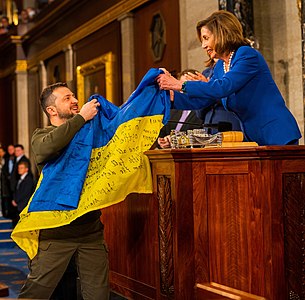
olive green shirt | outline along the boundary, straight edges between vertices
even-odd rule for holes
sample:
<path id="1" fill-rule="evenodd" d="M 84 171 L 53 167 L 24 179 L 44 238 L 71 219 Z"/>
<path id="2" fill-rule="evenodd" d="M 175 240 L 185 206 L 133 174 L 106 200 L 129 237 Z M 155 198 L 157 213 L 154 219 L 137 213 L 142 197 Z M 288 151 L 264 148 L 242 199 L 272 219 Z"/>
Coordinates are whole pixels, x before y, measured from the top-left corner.
<path id="1" fill-rule="evenodd" d="M 81 128 L 85 124 L 85 120 L 81 115 L 77 114 L 72 118 L 68 120 L 64 123 L 58 127 L 51 125 L 44 128 L 38 128 L 33 132 L 31 143 L 33 152 L 35 156 L 35 160 L 40 173 L 46 163 L 50 160 L 59 157 L 62 152 L 65 148 L 71 141 L 75 135 Z"/>
<path id="2" fill-rule="evenodd" d="M 85 119 L 81 115 L 77 114 L 58 127 L 51 125 L 44 128 L 39 128 L 35 130 L 32 136 L 31 144 L 38 170 L 40 172 L 46 163 L 50 160 L 59 157 L 71 141 L 75 135 L 85 123 Z M 86 214 L 71 223 L 71 224 L 52 229 L 42 230 L 40 238 L 44 239 L 49 238 L 59 238 L 76 237 L 82 234 L 89 234 L 98 230 L 100 230 L 101 224 L 99 218 L 101 214 L 99 210 L 97 210 Z M 86 226 L 81 226 L 82 224 L 86 224 Z"/>

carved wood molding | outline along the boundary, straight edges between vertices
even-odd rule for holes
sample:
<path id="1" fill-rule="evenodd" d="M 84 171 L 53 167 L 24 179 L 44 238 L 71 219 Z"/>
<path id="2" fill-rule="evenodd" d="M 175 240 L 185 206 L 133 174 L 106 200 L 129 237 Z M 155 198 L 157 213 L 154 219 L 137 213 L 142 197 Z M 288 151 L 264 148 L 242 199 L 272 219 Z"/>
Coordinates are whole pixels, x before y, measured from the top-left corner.
<path id="1" fill-rule="evenodd" d="M 287 174 L 283 175 L 283 194 L 284 224 L 285 246 L 285 254 L 286 276 L 288 287 L 288 299 L 295 300 L 301 300 L 305 299 L 305 203 L 304 199 L 305 189 L 305 173 L 299 173 L 297 174 Z"/>
<path id="2" fill-rule="evenodd" d="M 106 99 L 111 102 L 113 102 L 113 98 L 114 90 L 113 92 L 114 85 L 113 87 L 114 66 L 115 56 L 112 52 L 108 52 L 96 58 L 81 65 L 77 66 L 76 70 L 77 74 L 77 95 L 80 108 L 84 104 L 86 99 L 85 80 L 86 75 L 98 72 L 100 70 L 105 69 L 106 94 Z M 101 91 L 98 92 L 101 93 Z"/>
<path id="3" fill-rule="evenodd" d="M 172 222 L 173 218 L 173 202 L 171 196 L 171 182 L 169 177 L 160 174 L 157 178 L 157 196 L 159 208 L 159 245 L 160 267 L 160 287 L 161 293 L 167 295 L 167 297 L 172 298 L 174 295 L 174 272 L 173 249 L 173 226 Z"/>
<path id="4" fill-rule="evenodd" d="M 31 67 L 39 63 L 39 61 L 44 60 L 50 57 L 63 50 L 67 45 L 71 45 L 95 32 L 121 16 L 135 9 L 145 3 L 149 0 L 125 0 L 119 2 L 108 9 L 102 13 L 96 16 L 84 24 L 80 27 L 76 28 L 68 34 L 64 36 L 51 45 L 46 49 L 37 54 L 29 59 L 28 63 L 30 67 Z"/>

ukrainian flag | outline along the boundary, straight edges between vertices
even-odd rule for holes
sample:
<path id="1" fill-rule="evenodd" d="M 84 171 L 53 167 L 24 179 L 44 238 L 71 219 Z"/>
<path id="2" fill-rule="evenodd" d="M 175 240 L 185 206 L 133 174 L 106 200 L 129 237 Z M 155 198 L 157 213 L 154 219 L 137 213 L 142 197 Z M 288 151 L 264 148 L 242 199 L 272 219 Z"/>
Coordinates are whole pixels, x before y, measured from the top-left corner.
<path id="1" fill-rule="evenodd" d="M 170 102 L 168 93 L 159 89 L 155 79 L 162 71 L 158 69 L 150 69 L 126 103 L 119 108 L 99 95 L 92 95 L 89 100 L 96 98 L 100 103 L 98 115 L 83 126 L 60 157 L 53 161 L 48 162 L 43 169 L 35 192 L 31 198 L 28 205 L 20 214 L 20 220 L 12 233 L 12 238 L 28 255 L 31 260 L 37 254 L 38 246 L 39 230 L 67 225 L 77 218 L 88 212 L 100 209 L 121 202 L 131 193 L 152 193 L 152 180 L 149 160 L 143 153 L 149 150 L 158 137 L 160 130 L 169 118 Z"/>

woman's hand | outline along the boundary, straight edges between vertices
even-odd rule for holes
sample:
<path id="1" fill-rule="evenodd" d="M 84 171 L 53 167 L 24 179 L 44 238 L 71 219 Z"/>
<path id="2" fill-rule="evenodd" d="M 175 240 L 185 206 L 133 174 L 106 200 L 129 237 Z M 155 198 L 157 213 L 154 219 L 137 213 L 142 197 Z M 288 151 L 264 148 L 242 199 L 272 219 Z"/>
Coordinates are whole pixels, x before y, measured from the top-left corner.
<path id="1" fill-rule="evenodd" d="M 163 149 L 166 148 L 170 148 L 170 136 L 168 136 L 170 135 L 166 136 L 163 138 L 158 138 L 158 142 L 159 146 Z"/>
<path id="2" fill-rule="evenodd" d="M 182 81 L 178 80 L 172 76 L 168 73 L 164 74 L 160 74 L 156 79 L 159 85 L 160 89 L 167 90 L 169 90 L 180 91 L 182 87 Z"/>

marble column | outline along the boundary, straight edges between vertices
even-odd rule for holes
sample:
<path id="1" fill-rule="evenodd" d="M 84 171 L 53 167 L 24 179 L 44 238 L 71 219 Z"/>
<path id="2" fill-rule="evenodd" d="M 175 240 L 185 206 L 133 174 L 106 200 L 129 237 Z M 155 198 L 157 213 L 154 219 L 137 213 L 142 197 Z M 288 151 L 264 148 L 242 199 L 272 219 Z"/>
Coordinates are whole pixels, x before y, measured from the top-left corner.
<path id="1" fill-rule="evenodd" d="M 198 21 L 202 20 L 218 9 L 218 0 L 179 0 L 180 16 L 180 38 L 181 60 L 181 69 L 193 68 L 202 71 L 205 67 L 204 63 L 208 58 L 206 54 L 202 49 L 199 41 L 197 37 L 196 29 L 196 25 Z"/>
<path id="2" fill-rule="evenodd" d="M 47 86 L 47 73 L 46 68 L 44 62 L 45 61 L 40 61 L 40 69 L 41 79 L 40 77 L 41 82 L 41 86 L 42 90 Z M 42 126 L 45 127 L 48 125 L 48 119 L 45 113 L 43 111 L 42 114 L 42 119 L 43 123 Z"/>
<path id="3" fill-rule="evenodd" d="M 124 103 L 135 89 L 135 77 L 134 60 L 135 62 L 134 53 L 134 44 L 133 15 L 132 13 L 128 13 L 119 17 L 117 21 L 120 21 L 121 27 L 121 33 L 122 55 L 122 80 L 123 98 Z"/>
<path id="4" fill-rule="evenodd" d="M 66 71 L 66 81 L 69 87 L 74 88 L 73 83 L 73 50 L 71 45 L 69 44 L 64 50 L 65 55 Z"/>
<path id="5" fill-rule="evenodd" d="M 22 144 L 24 148 L 26 154 L 29 158 L 29 139 L 30 141 L 29 132 L 29 122 L 28 117 L 29 113 L 28 100 L 28 83 L 27 64 L 27 60 L 17 60 L 16 63 L 15 77 L 16 79 L 16 88 L 17 110 L 17 143 Z"/>
<path id="6" fill-rule="evenodd" d="M 253 1 L 254 11 L 254 23 L 255 33 L 258 38 L 260 46 L 259 50 L 264 56 L 270 69 L 274 79 L 278 86 L 285 100 L 287 105 L 295 117 L 302 133 L 304 136 L 304 121 L 302 71 L 301 27 L 298 8 L 297 1 L 285 0 L 280 1 L 276 0 L 271 0 L 267 2 L 262 0 Z M 304 139 L 302 139 L 300 144 L 304 144 Z"/>

